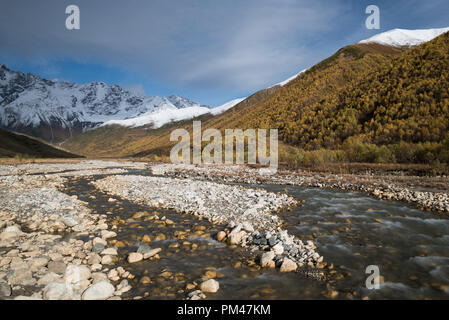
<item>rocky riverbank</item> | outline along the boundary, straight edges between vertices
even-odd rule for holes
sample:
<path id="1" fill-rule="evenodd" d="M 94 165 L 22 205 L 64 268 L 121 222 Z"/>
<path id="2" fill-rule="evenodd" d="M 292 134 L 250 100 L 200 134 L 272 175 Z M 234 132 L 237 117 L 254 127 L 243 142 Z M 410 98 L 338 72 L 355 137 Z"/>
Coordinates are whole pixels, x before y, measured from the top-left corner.
<path id="1" fill-rule="evenodd" d="M 62 162 L 52 163 L 30 163 L 15 165 L 0 165 L 0 176 L 17 175 L 23 175 L 38 174 L 43 175 L 58 174 L 58 176 L 84 176 L 98 174 L 117 174 L 127 172 L 128 169 L 143 170 L 148 166 L 145 163 L 141 162 L 121 161 L 123 162 L 114 161 L 94 160 L 82 160 L 84 161 L 61 163 Z"/>
<path id="2" fill-rule="evenodd" d="M 324 174 L 307 172 L 303 171 L 299 172 L 284 171 L 280 170 L 274 174 L 261 173 L 258 169 L 235 165 L 231 166 L 200 166 L 177 164 L 156 164 L 151 166 L 151 170 L 155 175 L 159 175 L 200 180 L 254 184 L 279 184 L 347 190 L 363 192 L 380 199 L 402 201 L 411 203 L 422 209 L 445 213 L 449 213 L 449 179 L 445 177 L 431 179 L 420 177 L 382 176 L 343 174 Z"/>
<path id="3" fill-rule="evenodd" d="M 111 195 L 109 202 L 114 203 L 118 197 L 150 207 L 172 209 L 207 219 L 215 225 L 221 225 L 223 229 L 214 236 L 218 240 L 232 247 L 241 246 L 247 248 L 258 260 L 260 267 L 277 268 L 282 272 L 301 271 L 320 268 L 324 268 L 326 264 L 311 241 L 304 243 L 290 235 L 281 227 L 282 222 L 275 212 L 296 205 L 296 200 L 284 194 L 276 194 L 257 189 L 184 179 L 180 179 L 125 175 L 107 176 L 147 168 L 144 163 L 104 161 L 80 161 L 67 163 L 34 163 L 0 166 L 0 291 L 2 299 L 42 299 L 46 300 L 69 299 L 120 299 L 123 294 L 131 289 L 130 282 L 135 276 L 124 269 L 140 261 L 158 259 L 162 248 L 151 247 L 143 241 L 135 251 L 119 257 L 116 237 L 121 228 L 108 217 L 109 212 L 91 212 L 87 202 L 80 201 L 76 195 L 70 196 L 63 191 L 68 179 L 98 175 L 107 175 L 102 179 L 92 181 L 96 188 Z M 203 299 L 206 294 L 218 292 L 220 285 L 218 280 L 204 278 L 186 294 L 186 299 Z M 120 268 L 115 265 L 120 261 L 127 261 Z"/>
<path id="4" fill-rule="evenodd" d="M 81 299 L 88 300 L 120 299 L 121 295 L 131 289 L 128 280 L 134 276 L 122 268 L 113 268 L 117 260 L 117 250 L 107 243 L 117 235 L 108 224 L 106 214 L 95 215 L 86 207 L 86 203 L 58 191 L 66 181 L 63 175 L 68 175 L 67 170 L 72 170 L 72 175 L 96 174 L 116 170 L 117 163 L 81 162 L 68 164 L 29 164 L 17 166 L 0 166 L 0 250 L 0 298 L 5 299 L 24 300 L 28 299 L 61 300 Z M 131 163 L 125 167 L 133 167 Z"/>

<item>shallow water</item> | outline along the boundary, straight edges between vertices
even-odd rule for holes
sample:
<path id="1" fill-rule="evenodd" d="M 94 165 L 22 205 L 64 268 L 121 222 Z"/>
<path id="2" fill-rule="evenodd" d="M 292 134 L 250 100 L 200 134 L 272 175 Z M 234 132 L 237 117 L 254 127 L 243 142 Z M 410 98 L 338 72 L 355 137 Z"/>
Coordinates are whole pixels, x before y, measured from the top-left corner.
<path id="1" fill-rule="evenodd" d="M 419 210 L 405 203 L 379 200 L 354 192 L 321 189 L 278 186 L 264 186 L 267 190 L 281 192 L 287 188 L 289 194 L 300 200 L 305 200 L 301 206 L 280 214 L 286 223 L 286 229 L 300 238 L 309 238 L 314 240 L 320 254 L 324 255 L 326 261 L 343 270 L 345 277 L 336 283 L 337 289 L 348 292 L 357 291 L 356 297 L 365 297 L 387 299 L 421 299 L 428 298 L 449 299 L 449 220 L 447 215 Z M 378 290 L 367 290 L 364 282 L 368 276 L 365 272 L 367 265 L 377 265 L 385 281 Z"/>
<path id="2" fill-rule="evenodd" d="M 88 202 L 88 207 L 95 213 L 108 214 L 108 218 L 120 217 L 128 222 L 119 226 L 118 235 L 116 239 L 125 243 L 126 247 L 117 249 L 121 259 L 115 267 L 122 266 L 137 277 L 129 282 L 134 288 L 122 298 L 132 297 L 137 295 L 149 299 L 184 299 L 189 291 L 185 290 L 186 284 L 194 282 L 200 283 L 202 277 L 208 269 L 214 269 L 219 275 L 220 290 L 215 294 L 208 294 L 207 299 L 294 299 L 325 298 L 326 287 L 324 282 L 311 279 L 299 274 L 283 274 L 275 270 L 262 270 L 256 265 L 248 264 L 248 260 L 254 262 L 255 255 L 242 248 L 232 248 L 213 239 L 217 233 L 225 226 L 215 226 L 205 220 L 201 220 L 191 215 L 181 214 L 171 210 L 164 210 L 152 208 L 115 197 L 119 201 L 113 202 L 107 202 L 110 196 L 99 191 L 89 184 L 90 178 L 85 177 L 70 180 L 63 191 L 71 195 L 77 195 L 80 200 Z M 161 247 L 160 259 L 154 260 L 146 260 L 129 265 L 125 259 L 129 252 L 135 252 L 140 244 L 143 235 L 148 235 L 153 239 L 149 245 L 154 248 Z M 143 219 L 130 219 L 134 213 L 146 210 L 151 213 L 157 212 L 159 217 L 165 216 L 176 224 L 163 226 L 157 223 Z M 189 234 L 186 239 L 180 240 L 175 237 L 175 232 L 190 230 Z M 201 235 L 195 234 L 194 228 L 202 225 L 206 228 Z M 166 240 L 154 241 L 155 236 L 161 233 L 165 234 Z M 139 281 L 145 276 L 150 277 L 151 283 L 143 284 Z M 173 276 L 166 278 L 162 275 L 166 271 L 170 272 Z M 179 248 L 170 248 L 169 245 L 178 242 Z M 237 262 L 241 263 L 241 267 L 234 267 Z M 198 247 L 192 250 L 193 243 Z M 184 241 L 188 241 L 189 245 L 184 245 Z M 101 178 L 97 175 L 94 179 Z M 91 199 L 92 194 L 96 199 Z"/>
<path id="3" fill-rule="evenodd" d="M 130 265 L 125 261 L 118 262 L 137 277 L 130 282 L 134 289 L 127 296 L 141 295 L 149 299 L 181 299 L 186 296 L 185 285 L 194 281 L 199 282 L 202 275 L 211 267 L 219 273 L 220 291 L 216 294 L 208 294 L 209 299 L 326 299 L 330 291 L 339 291 L 337 298 L 410 299 L 449 299 L 449 218 L 440 214 L 422 211 L 404 203 L 378 200 L 354 192 L 309 188 L 272 185 L 255 185 L 274 192 L 284 192 L 285 188 L 290 195 L 304 202 L 291 211 L 279 213 L 285 222 L 285 229 L 304 240 L 313 239 L 326 262 L 336 266 L 328 282 L 317 281 L 295 273 L 283 274 L 276 270 L 263 270 L 247 264 L 255 257 L 241 248 L 231 248 L 214 240 L 214 235 L 224 227 L 215 226 L 204 220 L 169 210 L 157 210 L 160 217 L 165 216 L 176 223 L 163 227 L 159 224 L 141 219 L 136 219 L 120 226 L 117 239 L 125 242 L 128 246 L 119 249 L 119 255 L 125 258 L 127 253 L 136 250 L 143 235 L 147 234 L 153 237 L 163 232 L 167 239 L 162 241 L 151 241 L 150 246 L 163 248 L 159 260 L 145 261 Z M 109 212 L 110 219 L 118 216 L 125 220 L 129 218 L 136 212 L 146 210 L 152 213 L 154 209 L 121 199 L 113 204 L 107 201 L 109 196 L 98 191 L 88 183 L 90 178 L 77 178 L 68 183 L 66 191 L 71 194 L 77 194 L 80 199 L 89 202 L 89 206 L 94 212 L 103 213 Z M 365 289 L 366 269 L 367 265 L 377 265 L 384 280 L 379 290 Z M 188 229 L 192 230 L 185 240 L 176 239 L 173 232 Z M 194 235 L 193 227 L 201 225 L 206 228 L 203 235 Z M 149 276 L 152 283 L 145 285 L 138 282 L 144 276 Z M 167 279 L 160 274 L 167 270 L 173 275 Z M 179 242 L 179 248 L 169 248 L 170 243 Z M 234 268 L 235 262 L 243 262 L 240 268 Z M 138 170 L 129 171 L 135 175 Z M 192 244 L 198 247 L 192 251 Z M 94 194 L 97 199 L 89 199 Z M 184 246 L 183 241 L 191 242 Z"/>

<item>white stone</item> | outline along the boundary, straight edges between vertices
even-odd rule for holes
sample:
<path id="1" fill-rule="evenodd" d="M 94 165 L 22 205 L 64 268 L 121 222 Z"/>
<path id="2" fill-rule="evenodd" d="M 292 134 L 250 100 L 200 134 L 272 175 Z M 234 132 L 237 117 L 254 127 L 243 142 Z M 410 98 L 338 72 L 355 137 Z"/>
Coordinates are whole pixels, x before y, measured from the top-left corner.
<path id="1" fill-rule="evenodd" d="M 84 300 L 105 300 L 113 296 L 115 289 L 114 287 L 109 281 L 103 280 L 92 285 L 83 293 L 82 298 Z"/>
<path id="2" fill-rule="evenodd" d="M 246 231 L 250 233 L 254 232 L 254 229 L 252 225 L 248 221 L 244 221 L 242 224 L 242 228 Z"/>
<path id="3" fill-rule="evenodd" d="M 73 289 L 64 282 L 52 282 L 47 284 L 43 291 L 43 296 L 45 300 L 72 300 L 74 295 L 73 293 Z"/>
<path id="4" fill-rule="evenodd" d="M 214 293 L 218 291 L 219 289 L 219 282 L 213 279 L 210 279 L 205 281 L 200 284 L 200 290 L 205 293 Z"/>
<path id="5" fill-rule="evenodd" d="M 112 256 L 110 255 L 105 255 L 102 257 L 101 264 L 105 265 L 109 265 L 114 264 L 114 260 Z"/>
<path id="6" fill-rule="evenodd" d="M 139 261 L 143 260 L 143 255 L 141 253 L 133 252 L 128 255 L 128 262 L 131 263 L 139 262 Z"/>
<path id="7" fill-rule="evenodd" d="M 87 266 L 79 266 L 71 264 L 72 265 L 67 266 L 65 273 L 65 277 L 64 277 L 67 283 L 74 284 L 78 284 L 82 281 L 87 280 L 91 277 L 91 272 Z"/>
<path id="8" fill-rule="evenodd" d="M 108 249 L 104 249 L 101 253 L 101 255 L 118 255 L 118 253 L 116 249 L 114 248 L 106 248 Z"/>
<path id="9" fill-rule="evenodd" d="M 106 242 L 104 239 L 97 237 L 93 239 L 93 245 L 100 244 L 104 246 L 108 245 L 107 244 L 107 240 Z"/>
<path id="10" fill-rule="evenodd" d="M 282 244 L 280 243 L 277 244 L 272 248 L 274 252 L 276 255 L 280 255 L 284 252 L 284 248 Z"/>
<path id="11" fill-rule="evenodd" d="M 270 252 L 264 252 L 262 255 L 260 260 L 261 264 L 262 267 L 273 268 L 275 267 L 275 263 L 273 260 L 275 256 L 275 253 L 272 251 L 268 251 Z"/>
<path id="12" fill-rule="evenodd" d="M 297 265 L 295 262 L 288 258 L 284 258 L 284 259 L 280 268 L 280 271 L 283 272 L 291 272 L 296 270 L 297 269 Z"/>
<path id="13" fill-rule="evenodd" d="M 117 236 L 117 234 L 115 232 L 106 230 L 102 230 L 101 232 L 101 236 L 103 239 L 107 239 L 112 238 Z"/>
<path id="14" fill-rule="evenodd" d="M 143 254 L 143 259 L 147 259 L 152 257 L 161 252 L 163 250 L 160 248 L 154 248 L 156 249 L 152 249 L 147 252 Z"/>
<path id="15" fill-rule="evenodd" d="M 246 235 L 246 232 L 242 230 L 243 231 L 234 232 L 234 231 L 229 234 L 228 239 L 229 244 L 234 245 L 236 245 L 240 243 L 245 235 Z"/>

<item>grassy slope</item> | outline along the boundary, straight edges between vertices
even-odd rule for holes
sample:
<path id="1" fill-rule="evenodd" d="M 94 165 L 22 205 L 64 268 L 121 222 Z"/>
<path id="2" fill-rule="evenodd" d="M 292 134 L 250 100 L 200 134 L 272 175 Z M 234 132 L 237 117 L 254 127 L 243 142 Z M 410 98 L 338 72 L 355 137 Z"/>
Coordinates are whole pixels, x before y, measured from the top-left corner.
<path id="1" fill-rule="evenodd" d="M 11 157 L 20 156 L 42 158 L 77 158 L 79 156 L 51 146 L 34 138 L 23 135 L 10 132 L 0 129 L 0 157 Z"/>

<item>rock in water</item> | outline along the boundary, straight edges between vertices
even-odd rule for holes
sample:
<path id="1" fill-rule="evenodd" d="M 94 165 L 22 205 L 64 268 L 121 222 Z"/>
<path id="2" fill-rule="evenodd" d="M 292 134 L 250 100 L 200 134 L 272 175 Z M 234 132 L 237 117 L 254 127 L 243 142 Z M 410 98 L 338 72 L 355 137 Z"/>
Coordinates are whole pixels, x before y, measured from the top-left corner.
<path id="1" fill-rule="evenodd" d="M 221 242 L 222 241 L 225 239 L 226 235 L 227 234 L 223 231 L 221 231 L 217 233 L 217 240 Z"/>
<path id="2" fill-rule="evenodd" d="M 152 249 L 143 254 L 143 259 L 148 259 L 154 256 L 162 251 L 162 249 L 160 248 L 154 248 L 156 249 Z"/>
<path id="3" fill-rule="evenodd" d="M 92 285 L 83 293 L 82 298 L 84 300 L 103 300 L 108 299 L 108 298 L 113 296 L 115 290 L 114 286 L 108 281 L 104 280 Z"/>
<path id="4" fill-rule="evenodd" d="M 205 293 L 216 293 L 219 289 L 219 282 L 213 279 L 210 279 L 205 281 L 200 284 L 200 290 Z"/>
<path id="5" fill-rule="evenodd" d="M 288 258 L 284 258 L 284 259 L 280 268 L 280 271 L 283 272 L 289 272 L 296 271 L 297 267 L 297 265 L 295 262 Z"/>
<path id="6" fill-rule="evenodd" d="M 228 239 L 229 244 L 233 245 L 237 245 L 241 242 L 243 238 L 246 234 L 246 232 L 245 231 L 241 231 L 235 232 L 234 231 L 230 233 Z"/>
<path id="7" fill-rule="evenodd" d="M 47 266 L 49 272 L 53 272 L 57 274 L 64 274 L 66 270 L 66 264 L 60 261 L 50 261 Z"/>
<path id="8" fill-rule="evenodd" d="M 143 255 L 141 253 L 133 252 L 129 254 L 128 258 L 128 262 L 131 263 L 139 262 L 139 261 L 143 260 Z"/>
<path id="9" fill-rule="evenodd" d="M 263 253 L 260 260 L 262 268 L 263 267 L 273 268 L 275 267 L 275 263 L 273 260 L 275 256 L 275 253 L 272 251 L 267 252 Z"/>

